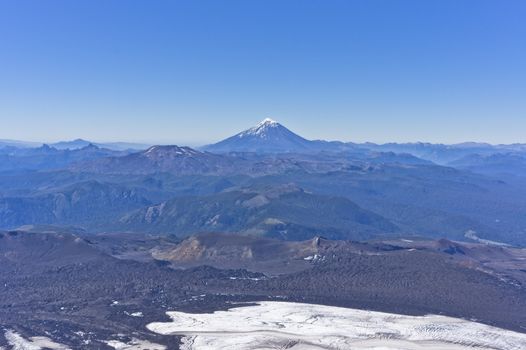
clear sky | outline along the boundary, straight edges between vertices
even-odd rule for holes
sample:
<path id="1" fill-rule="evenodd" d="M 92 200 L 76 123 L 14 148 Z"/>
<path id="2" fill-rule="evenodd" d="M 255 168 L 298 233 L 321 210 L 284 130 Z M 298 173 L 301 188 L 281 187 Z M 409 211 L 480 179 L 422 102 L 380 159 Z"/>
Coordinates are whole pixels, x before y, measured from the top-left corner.
<path id="1" fill-rule="evenodd" d="M 495 143 L 526 142 L 526 0 L 383 0 L 276 0 L 168 0 L 121 1 L 101 0 L 0 0 L 0 138 L 47 141 L 81 137 L 95 141 L 127 141 L 197 145 L 221 139 L 270 117 L 308 138 L 337 139 L 347 141 L 427 141 L 436 142 L 485 141 Z"/>

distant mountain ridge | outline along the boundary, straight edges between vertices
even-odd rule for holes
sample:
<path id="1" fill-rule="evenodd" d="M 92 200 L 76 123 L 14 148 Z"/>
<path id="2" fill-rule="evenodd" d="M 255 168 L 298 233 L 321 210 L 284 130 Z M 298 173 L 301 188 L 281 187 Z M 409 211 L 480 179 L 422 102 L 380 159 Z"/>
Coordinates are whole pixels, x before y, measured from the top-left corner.
<path id="1" fill-rule="evenodd" d="M 38 148 L 46 145 L 59 150 L 77 150 L 86 147 L 90 145 L 94 145 L 98 147 L 115 151 L 144 150 L 152 145 L 138 143 L 124 142 L 95 142 L 78 138 L 77 139 L 66 141 L 62 141 L 51 143 L 22 141 L 6 139 L 0 139 L 0 149 L 5 148 L 22 148 L 26 149 L 33 148 Z"/>
<path id="2" fill-rule="evenodd" d="M 352 152 L 356 153 L 377 152 L 393 152 L 399 154 L 408 154 L 429 161 L 444 165 L 472 154 L 489 155 L 500 153 L 513 152 L 526 153 L 526 144 L 492 145 L 487 143 L 467 142 L 456 144 L 436 144 L 423 142 L 407 143 L 391 143 L 379 144 L 367 142 L 363 143 L 344 142 L 340 141 L 309 140 L 291 131 L 280 123 L 269 118 L 266 118 L 255 126 L 216 143 L 204 146 L 200 149 L 214 153 L 237 153 L 241 152 L 264 153 L 308 153 L 331 152 Z"/>
<path id="3" fill-rule="evenodd" d="M 0 139 L 0 148 L 9 147 L 23 148 L 40 147 L 43 143 L 25 141 L 6 139 Z"/>
<path id="4" fill-rule="evenodd" d="M 217 154 L 238 153 L 272 154 L 283 153 L 311 153 L 330 152 L 334 153 L 343 152 L 361 153 L 372 152 L 392 152 L 398 154 L 409 154 L 415 157 L 443 165 L 454 165 L 456 160 L 475 154 L 485 156 L 501 153 L 515 153 L 526 154 L 526 144 L 517 143 L 511 144 L 499 144 L 495 145 L 481 142 L 466 142 L 455 144 L 447 144 L 423 142 L 391 143 L 380 144 L 368 142 L 363 143 L 317 140 L 309 140 L 293 132 L 278 122 L 267 117 L 255 126 L 238 133 L 219 142 L 199 147 L 198 150 Z M 116 142 L 98 143 L 79 138 L 69 141 L 63 141 L 49 144 L 50 147 L 60 150 L 76 150 L 92 145 L 105 149 L 116 151 L 136 152 L 148 149 L 152 145 L 122 142 Z M 43 143 L 19 141 L 6 139 L 0 141 L 0 153 L 20 149 L 31 149 L 43 146 Z"/>
<path id="5" fill-rule="evenodd" d="M 526 153 L 498 153 L 486 155 L 476 154 L 470 154 L 447 164 L 450 166 L 461 169 L 467 170 L 478 173 L 490 175 L 501 175 L 522 176 L 526 176 Z"/>
<path id="6" fill-rule="evenodd" d="M 45 144 L 37 148 L 20 148 L 12 147 L 0 148 L 0 171 L 23 170 L 45 170 L 66 168 L 72 164 L 106 157 L 123 155 L 128 153 L 121 151 L 115 151 L 98 147 L 92 144 L 89 144 L 81 148 L 73 149 L 59 149 Z"/>
<path id="7" fill-rule="evenodd" d="M 102 148 L 119 151 L 134 150 L 143 150 L 151 146 L 149 145 L 136 143 L 122 142 L 115 142 L 99 143 L 86 140 L 80 138 L 75 140 L 67 141 L 62 141 L 50 144 L 50 146 L 59 149 L 67 149 L 72 150 L 82 148 L 87 146 L 91 144 L 96 146 Z"/>
<path id="8" fill-rule="evenodd" d="M 454 161 L 475 154 L 483 156 L 488 156 L 500 153 L 526 153 L 526 144 L 507 144 L 492 145 L 487 143 L 467 142 L 456 144 L 439 144 L 423 142 L 416 142 L 414 143 L 388 143 L 382 144 L 368 143 L 356 144 L 362 148 L 382 152 L 406 153 L 442 165 L 452 165 Z"/>
<path id="9" fill-rule="evenodd" d="M 201 174 L 205 174 L 210 173 L 221 174 L 224 170 L 229 168 L 231 162 L 230 158 L 206 152 L 198 151 L 188 147 L 182 146 L 171 145 L 169 146 L 152 146 L 146 150 L 122 156 L 104 158 L 80 164 L 72 169 L 78 171 L 85 171 L 97 173 L 122 174 L 136 174 L 169 173 L 178 175 Z"/>

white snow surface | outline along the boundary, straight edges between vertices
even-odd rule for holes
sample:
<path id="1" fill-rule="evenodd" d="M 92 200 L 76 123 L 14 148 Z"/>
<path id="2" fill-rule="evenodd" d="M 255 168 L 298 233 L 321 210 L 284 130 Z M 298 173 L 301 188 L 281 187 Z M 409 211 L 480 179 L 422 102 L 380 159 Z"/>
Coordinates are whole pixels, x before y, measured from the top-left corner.
<path id="1" fill-rule="evenodd" d="M 238 134 L 238 137 L 243 138 L 241 137 L 250 136 L 263 136 L 269 128 L 279 127 L 279 123 L 269 118 L 265 118 L 264 120 L 259 123 L 255 126 L 249 129 Z"/>
<path id="2" fill-rule="evenodd" d="M 118 340 L 114 340 L 104 341 L 107 345 L 117 350 L 165 350 L 166 346 L 150 342 L 149 341 L 136 339 L 134 337 L 130 342 L 126 343 Z"/>
<path id="3" fill-rule="evenodd" d="M 53 341 L 49 338 L 42 336 L 37 336 L 26 339 L 16 332 L 12 330 L 7 330 L 4 335 L 6 339 L 12 350 L 40 350 L 44 349 L 61 350 L 70 350 L 70 348 L 62 344 L 57 343 Z"/>
<path id="4" fill-rule="evenodd" d="M 420 316 L 411 316 L 310 304 L 269 301 L 265 301 L 253 306 L 238 307 L 225 311 L 219 311 L 209 314 L 192 314 L 181 312 L 166 312 L 173 321 L 150 323 L 147 328 L 156 333 L 167 335 L 184 335 L 182 342 L 182 350 L 215 350 L 294 349 L 292 350 L 347 349 L 405 350 L 422 349 L 443 350 L 484 349 L 520 350 L 526 348 L 526 334 L 506 330 L 466 320 L 436 315 Z"/>
<path id="5" fill-rule="evenodd" d="M 144 316 L 143 312 L 137 311 L 139 312 L 131 312 L 131 313 L 127 311 L 124 311 L 124 314 L 128 315 L 126 316 L 135 317 L 144 317 Z"/>

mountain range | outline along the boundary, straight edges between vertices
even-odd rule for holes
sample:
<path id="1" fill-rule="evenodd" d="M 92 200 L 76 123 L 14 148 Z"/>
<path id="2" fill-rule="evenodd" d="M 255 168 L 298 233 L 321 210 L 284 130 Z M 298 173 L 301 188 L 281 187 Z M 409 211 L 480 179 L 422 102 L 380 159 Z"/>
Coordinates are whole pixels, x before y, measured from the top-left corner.
<path id="1" fill-rule="evenodd" d="M 102 143 L 94 142 L 78 138 L 73 140 L 50 143 L 33 142 L 14 140 L 4 139 L 0 139 L 0 149 L 12 147 L 19 148 L 37 148 L 46 145 L 52 148 L 63 150 L 75 150 L 83 148 L 90 145 L 94 145 L 98 147 L 116 151 L 144 150 L 152 145 L 124 142 L 110 142 Z"/>
<path id="2" fill-rule="evenodd" d="M 266 118 L 255 126 L 219 142 L 202 147 L 203 150 L 218 153 L 241 152 L 270 153 L 303 153 L 328 151 L 329 152 L 362 152 L 366 151 L 389 152 L 400 154 L 408 154 L 440 164 L 446 164 L 471 154 L 488 155 L 499 153 L 521 153 L 526 152 L 526 144 L 493 145 L 486 143 L 468 142 L 450 145 L 419 142 L 415 143 L 388 143 L 384 144 L 366 143 L 357 143 L 336 141 L 308 140 L 291 131 L 276 121 Z"/>
<path id="3" fill-rule="evenodd" d="M 111 142 L 101 143 L 89 141 L 82 139 L 76 139 L 69 141 L 62 141 L 54 143 L 48 144 L 52 147 L 59 149 L 67 149 L 71 150 L 83 148 L 91 144 L 96 146 L 102 148 L 118 151 L 133 151 L 144 150 L 152 145 L 145 144 L 125 142 Z"/>
<path id="4" fill-rule="evenodd" d="M 382 144 L 316 140 L 308 140 L 293 132 L 278 122 L 267 117 L 255 126 L 240 132 L 219 142 L 201 147 L 198 150 L 219 154 L 236 153 L 271 154 L 289 153 L 304 154 L 325 152 L 336 153 L 343 152 L 357 154 L 372 152 L 402 154 L 406 154 L 442 165 L 455 165 L 455 162 L 471 155 L 490 156 L 495 154 L 524 155 L 526 151 L 526 144 L 506 144 L 493 145 L 486 143 L 468 142 L 448 145 L 419 142 L 415 143 L 388 143 Z M 147 150 L 151 145 L 121 142 L 98 143 L 80 139 L 47 144 L 10 140 L 0 140 L 0 153 L 4 154 L 22 149 L 42 148 L 48 146 L 52 149 L 63 150 L 78 150 L 92 145 L 102 149 L 130 153 Z M 509 159 L 510 164 L 514 166 L 517 159 Z"/>
<path id="5" fill-rule="evenodd" d="M 9 146 L 0 149 L 0 228 L 13 229 L 23 225 L 77 225 L 88 231 L 102 232 L 117 231 L 173 234 L 182 237 L 201 232 L 253 234 L 290 240 L 305 239 L 320 235 L 341 239 L 366 239 L 383 236 L 403 235 L 468 240 L 483 240 L 525 245 L 526 219 L 521 213 L 526 207 L 526 180 L 525 153 L 521 145 L 497 146 L 469 143 L 450 146 L 426 144 L 358 144 L 306 140 L 275 121 L 266 119 L 254 127 L 202 149 L 179 146 L 154 146 L 138 151 L 115 151 L 91 144 L 75 149 L 61 149 L 47 145 L 35 148 Z M 296 189 L 275 197 L 284 188 Z M 75 145 L 84 144 L 84 140 L 75 140 Z"/>
<path id="6" fill-rule="evenodd" d="M 27 170 L 41 170 L 66 168 L 76 163 L 112 156 L 120 156 L 128 153 L 124 151 L 116 151 L 99 147 L 93 144 L 89 144 L 81 148 L 71 149 L 58 149 L 45 144 L 36 148 L 20 148 L 12 147 L 0 148 L 0 171 Z"/>

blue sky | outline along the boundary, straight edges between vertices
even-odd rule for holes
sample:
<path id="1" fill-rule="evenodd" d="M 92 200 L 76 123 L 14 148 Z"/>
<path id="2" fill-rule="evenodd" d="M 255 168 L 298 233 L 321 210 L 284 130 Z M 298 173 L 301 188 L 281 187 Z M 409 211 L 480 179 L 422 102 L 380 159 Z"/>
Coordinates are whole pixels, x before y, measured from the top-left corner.
<path id="1" fill-rule="evenodd" d="M 266 117 L 272 117 L 307 138 L 337 139 L 347 141 L 425 141 L 450 143 L 470 140 L 497 143 L 526 142 L 526 2 L 506 0 L 414 0 L 365 0 L 361 1 L 313 0 L 166 1 L 52 0 L 0 0 L 0 138 L 49 141 L 81 137 L 97 141 L 127 141 L 197 145 L 221 139 L 256 123 Z"/>

